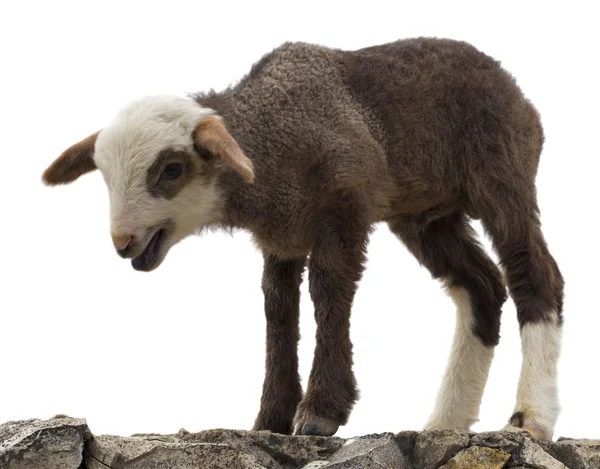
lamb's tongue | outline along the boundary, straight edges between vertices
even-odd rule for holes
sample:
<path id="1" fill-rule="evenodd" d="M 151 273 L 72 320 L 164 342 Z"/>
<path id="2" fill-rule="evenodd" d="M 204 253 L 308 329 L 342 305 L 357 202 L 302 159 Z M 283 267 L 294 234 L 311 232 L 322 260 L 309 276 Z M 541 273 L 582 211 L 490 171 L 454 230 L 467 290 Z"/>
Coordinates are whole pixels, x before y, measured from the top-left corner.
<path id="1" fill-rule="evenodd" d="M 136 270 L 143 271 L 147 270 L 151 267 L 155 260 L 157 255 L 158 249 L 158 242 L 161 236 L 162 230 L 159 230 L 151 239 L 144 251 L 136 257 L 131 260 L 132 267 Z"/>

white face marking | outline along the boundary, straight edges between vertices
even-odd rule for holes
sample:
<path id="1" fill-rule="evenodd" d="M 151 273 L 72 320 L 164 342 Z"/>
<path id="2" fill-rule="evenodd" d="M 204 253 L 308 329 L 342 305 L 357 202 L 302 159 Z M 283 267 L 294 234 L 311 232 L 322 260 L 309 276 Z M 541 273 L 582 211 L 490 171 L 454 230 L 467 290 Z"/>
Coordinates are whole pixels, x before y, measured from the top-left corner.
<path id="1" fill-rule="evenodd" d="M 524 416 L 524 428 L 543 433 L 543 437 L 550 439 L 560 410 L 557 381 L 557 367 L 560 351 L 562 332 L 561 326 L 557 324 L 557 314 L 551 313 L 552 320 L 526 324 L 522 327 L 521 334 L 523 360 L 517 395 L 517 400 L 515 412 L 522 412 Z"/>
<path id="2" fill-rule="evenodd" d="M 148 170 L 160 152 L 165 149 L 175 148 L 193 152 L 192 130 L 202 118 L 215 113 L 210 109 L 204 108 L 191 99 L 169 96 L 152 96 L 135 101 L 120 111 L 115 120 L 107 127 L 101 131 L 96 142 L 94 160 L 102 174 L 108 187 L 110 200 L 111 232 L 116 235 L 131 235 L 147 244 L 156 226 L 160 226 L 168 220 L 173 224 L 173 230 L 161 251 L 157 265 L 161 262 L 168 249 L 177 242 L 215 220 L 218 203 L 216 188 L 205 178 L 197 177 L 192 180 L 173 198 L 168 200 L 160 197 L 154 197 L 148 192 L 146 180 Z"/>
<path id="3" fill-rule="evenodd" d="M 463 287 L 448 287 L 449 293 L 456 305 L 457 309 L 456 327 L 450 357 L 442 383 L 437 398 L 435 409 L 425 427 L 426 430 L 449 429 L 460 431 L 468 431 L 471 425 L 478 421 L 481 401 L 494 353 L 494 348 L 486 346 L 473 334 L 473 316 L 469 294 Z"/>

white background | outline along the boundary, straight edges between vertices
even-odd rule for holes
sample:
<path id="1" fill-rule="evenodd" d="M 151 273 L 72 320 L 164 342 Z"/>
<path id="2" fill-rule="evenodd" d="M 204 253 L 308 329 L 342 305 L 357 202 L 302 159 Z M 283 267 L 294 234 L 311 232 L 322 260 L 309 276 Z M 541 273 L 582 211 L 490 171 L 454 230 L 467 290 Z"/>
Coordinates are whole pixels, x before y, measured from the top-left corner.
<path id="1" fill-rule="evenodd" d="M 173 249 L 163 265 L 151 274 L 136 272 L 115 254 L 109 237 L 108 196 L 100 174 L 89 174 L 70 186 L 53 189 L 41 185 L 40 174 L 62 150 L 106 124 L 119 108 L 141 95 L 220 89 L 238 80 L 260 56 L 288 39 L 351 49 L 414 36 L 449 37 L 468 41 L 503 62 L 541 113 L 547 139 L 537 180 L 545 237 L 566 278 L 565 331 L 560 373 L 560 391 L 563 408 L 555 436 L 600 437 L 599 375 L 600 341 L 600 308 L 598 304 L 598 136 L 600 132 L 597 16 L 589 4 L 571 1 L 561 4 L 517 2 L 476 3 L 382 2 L 370 1 L 356 4 L 306 1 L 268 5 L 261 2 L 147 2 L 3 2 L 0 11 L 1 214 L 0 375 L 0 421 L 66 414 L 86 418 L 94 433 L 175 432 L 183 426 L 191 431 L 219 427 L 250 429 L 258 410 L 263 374 L 265 325 L 260 287 L 262 260 L 246 233 L 215 233 L 187 239 Z M 362 396 L 341 436 L 421 428 L 431 411 L 447 358 L 454 325 L 453 303 L 383 225 L 372 235 L 367 270 L 356 298 L 352 317 L 355 369 Z M 500 429 L 513 409 L 520 362 L 520 346 L 514 305 L 509 301 L 504 308 L 501 343 L 497 350 L 476 430 Z M 303 285 L 300 361 L 305 384 L 312 359 L 315 327 L 305 281 Z"/>

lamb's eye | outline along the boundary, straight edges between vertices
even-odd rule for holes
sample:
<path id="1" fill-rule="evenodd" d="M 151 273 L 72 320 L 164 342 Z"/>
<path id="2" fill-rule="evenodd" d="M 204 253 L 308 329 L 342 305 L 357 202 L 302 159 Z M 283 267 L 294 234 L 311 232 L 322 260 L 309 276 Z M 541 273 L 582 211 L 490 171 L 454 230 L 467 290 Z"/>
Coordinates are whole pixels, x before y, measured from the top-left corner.
<path id="1" fill-rule="evenodd" d="M 171 163 L 166 165 L 163 172 L 163 179 L 173 180 L 177 179 L 182 175 L 183 169 L 182 164 L 178 163 Z"/>

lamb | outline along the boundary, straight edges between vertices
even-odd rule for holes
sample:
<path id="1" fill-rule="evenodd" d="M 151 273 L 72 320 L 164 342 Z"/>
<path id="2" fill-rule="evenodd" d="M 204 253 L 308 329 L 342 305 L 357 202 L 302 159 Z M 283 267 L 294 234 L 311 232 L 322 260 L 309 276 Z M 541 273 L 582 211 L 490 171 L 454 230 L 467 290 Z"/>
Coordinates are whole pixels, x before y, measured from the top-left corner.
<path id="1" fill-rule="evenodd" d="M 70 183 L 85 173 L 99 169 L 109 189 L 112 240 L 119 255 L 130 259 L 134 270 L 150 271 L 160 266 L 171 246 L 205 227 L 249 230 L 264 256 L 263 287 L 267 325 L 266 373 L 261 404 L 253 429 L 289 434 L 332 435 L 347 421 L 357 397 L 349 329 L 350 310 L 364 263 L 368 236 L 375 223 L 384 222 L 436 279 L 441 280 L 457 306 L 457 321 L 451 356 L 432 415 L 424 428 L 467 431 L 477 420 L 483 391 L 499 334 L 501 308 L 507 297 L 504 279 L 518 310 L 523 358 L 515 409 L 509 423 L 541 439 L 551 439 L 559 410 L 556 380 L 562 326 L 563 278 L 542 236 L 534 182 L 544 139 L 539 114 L 499 63 L 465 42 L 419 37 L 348 52 L 304 43 L 286 43 L 263 57 L 239 83 L 223 91 L 181 97 L 152 95 L 124 107 L 110 125 L 68 148 L 45 172 L 42 179 L 49 185 Z M 314 360 L 305 394 L 300 384 L 297 353 L 300 286 L 306 266 L 318 330 Z M 469 220 L 480 219 L 499 256 L 504 275 L 480 246 Z"/>

